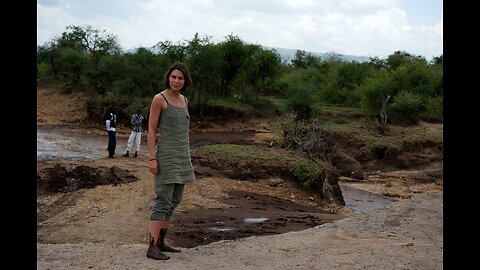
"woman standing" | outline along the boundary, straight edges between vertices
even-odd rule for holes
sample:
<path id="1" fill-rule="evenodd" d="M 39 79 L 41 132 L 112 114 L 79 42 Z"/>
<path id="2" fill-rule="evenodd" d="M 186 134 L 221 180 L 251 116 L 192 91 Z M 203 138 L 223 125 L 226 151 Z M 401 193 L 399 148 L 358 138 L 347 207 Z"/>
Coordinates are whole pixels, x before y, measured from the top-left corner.
<path id="1" fill-rule="evenodd" d="M 170 224 L 170 219 L 182 199 L 185 184 L 195 180 L 194 172 L 191 160 L 189 142 L 189 126 L 190 116 L 188 110 L 188 99 L 181 94 L 192 82 L 187 66 L 181 62 L 175 62 L 168 70 L 164 76 L 164 80 L 166 89 L 155 95 L 152 101 L 150 109 L 147 140 L 149 153 L 149 170 L 154 174 L 155 198 L 150 217 L 150 234 L 149 247 L 145 256 L 153 259 L 164 260 L 171 258 L 161 252 L 181 252 L 165 244 L 165 237 Z M 161 131 L 156 141 L 156 135 L 157 127 Z"/>

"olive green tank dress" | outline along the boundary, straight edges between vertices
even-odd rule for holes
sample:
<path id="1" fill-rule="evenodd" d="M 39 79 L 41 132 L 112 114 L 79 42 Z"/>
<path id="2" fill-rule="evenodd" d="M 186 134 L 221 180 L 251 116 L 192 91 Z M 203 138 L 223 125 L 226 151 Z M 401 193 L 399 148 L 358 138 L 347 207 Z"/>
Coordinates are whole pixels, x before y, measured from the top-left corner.
<path id="1" fill-rule="evenodd" d="M 187 106 L 183 108 L 171 105 L 162 93 L 162 95 L 168 104 L 165 110 L 161 112 L 158 124 L 160 132 L 155 151 L 156 158 L 159 166 L 159 173 L 155 177 L 155 182 L 159 184 L 174 184 L 172 183 L 184 184 L 195 180 L 194 171 L 191 160 L 189 140 L 189 127 L 190 117 Z"/>

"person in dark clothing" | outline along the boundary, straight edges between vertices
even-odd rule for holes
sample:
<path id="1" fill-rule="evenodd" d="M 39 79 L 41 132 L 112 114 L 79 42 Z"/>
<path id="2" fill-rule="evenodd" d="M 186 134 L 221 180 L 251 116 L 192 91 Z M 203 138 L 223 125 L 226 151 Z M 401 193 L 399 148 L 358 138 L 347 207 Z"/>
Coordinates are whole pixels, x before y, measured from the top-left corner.
<path id="1" fill-rule="evenodd" d="M 114 158 L 116 146 L 116 116 L 112 111 L 107 117 L 106 123 L 106 127 L 108 134 L 108 145 L 107 149 L 109 153 L 108 157 L 110 158 Z"/>

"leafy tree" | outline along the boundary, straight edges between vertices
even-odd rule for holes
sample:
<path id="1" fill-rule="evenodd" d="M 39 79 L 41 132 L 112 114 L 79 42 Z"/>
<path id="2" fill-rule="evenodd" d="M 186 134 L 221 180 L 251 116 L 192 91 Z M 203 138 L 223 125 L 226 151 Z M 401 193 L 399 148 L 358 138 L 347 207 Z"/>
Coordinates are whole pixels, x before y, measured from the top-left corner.
<path id="1" fill-rule="evenodd" d="M 432 66 L 438 66 L 442 68 L 443 70 L 443 55 L 439 55 L 441 56 L 435 57 L 432 59 Z"/>
<path id="2" fill-rule="evenodd" d="M 261 94 L 265 94 L 272 85 L 276 74 L 278 74 L 281 63 L 280 57 L 275 52 L 263 49 L 261 45 L 245 45 L 245 59 L 232 85 L 232 89 L 237 95 L 240 100 L 248 104 L 256 106 L 260 106 L 263 104 L 258 104 L 259 100 L 258 98 Z"/>
<path id="3" fill-rule="evenodd" d="M 163 83 L 164 79 L 163 77 L 165 72 L 171 63 L 169 57 L 165 54 L 157 54 L 153 52 L 153 50 L 141 47 L 134 51 L 125 55 L 126 65 L 125 71 L 126 73 L 124 78 L 129 78 L 131 81 L 131 86 L 129 90 L 132 94 L 134 90 L 138 95 L 151 97 L 165 86 Z"/>
<path id="4" fill-rule="evenodd" d="M 43 64 L 47 66 L 43 69 L 50 72 L 40 73 L 38 75 L 38 79 L 49 77 L 53 79 L 58 79 L 58 73 L 57 62 L 59 55 L 58 51 L 58 47 L 56 43 L 52 41 L 48 41 L 43 45 L 37 47 L 37 65 Z"/>
<path id="5" fill-rule="evenodd" d="M 303 50 L 297 50 L 294 57 L 291 61 L 292 64 L 294 68 L 304 68 L 304 70 L 307 66 L 307 52 Z"/>
<path id="6" fill-rule="evenodd" d="M 60 81 L 68 89 L 75 86 L 94 88 L 101 97 L 105 96 L 102 102 L 90 102 L 89 109 L 95 115 L 100 115 L 103 109 L 94 106 L 118 106 L 119 116 L 129 116 L 127 100 L 132 104 L 146 104 L 163 86 L 164 72 L 173 61 L 185 61 L 189 67 L 194 82 L 185 94 L 189 98 L 192 108 L 201 112 L 209 106 L 217 106 L 209 101 L 222 99 L 270 112 L 273 103 L 266 99 L 266 95 L 280 95 L 283 99 L 275 103 L 293 112 L 301 119 L 310 118 L 316 102 L 325 102 L 350 106 L 361 106 L 372 116 L 378 117 L 386 97 L 391 96 L 388 107 L 402 114 L 407 112 L 401 108 L 409 107 L 416 115 L 397 115 L 397 119 L 417 119 L 419 115 L 427 119 L 443 119 L 443 54 L 428 63 L 423 56 L 415 56 L 403 51 L 396 51 L 385 59 L 372 58 L 366 63 L 341 61 L 341 55 L 331 52 L 321 58 L 299 49 L 290 64 L 283 63 L 277 50 L 266 50 L 258 44 L 248 44 L 232 34 L 226 37 L 222 43 L 214 44 L 209 36 L 201 37 L 197 34 L 191 39 L 174 44 L 169 41 L 161 41 L 151 48 L 142 47 L 130 52 L 122 52 L 115 36 L 88 26 L 69 25 L 61 35 L 37 48 L 37 81 Z M 418 97 L 421 105 L 416 104 Z"/>
<path id="7" fill-rule="evenodd" d="M 275 89 L 272 89 L 272 85 L 278 75 L 281 71 L 281 57 L 276 51 L 272 50 L 268 50 L 260 49 L 257 53 L 253 55 L 254 61 L 257 68 L 256 74 L 256 78 L 258 83 L 258 88 L 259 92 L 265 94 L 269 92 L 275 91 Z"/>
<path id="8" fill-rule="evenodd" d="M 66 27 L 67 31 L 62 33 L 62 36 L 59 38 L 58 43 L 61 47 L 66 47 L 71 48 L 86 55 L 90 59 L 87 72 L 88 79 L 93 86 L 104 93 L 107 89 L 102 77 L 102 73 L 98 68 L 103 57 L 111 55 L 119 55 L 121 52 L 121 48 L 118 42 L 118 38 L 112 34 L 107 34 L 105 30 L 93 29 L 90 25 L 82 26 L 70 25 Z"/>
<path id="9" fill-rule="evenodd" d="M 102 57 L 110 55 L 121 55 L 121 49 L 116 36 L 111 34 L 106 34 L 104 30 L 93 29 L 91 26 L 81 26 L 69 25 L 60 37 L 55 38 L 38 48 L 39 55 L 37 61 L 45 62 L 49 63 L 54 79 L 60 76 L 59 80 L 66 80 L 67 85 L 74 85 L 82 83 L 84 76 L 86 81 L 91 82 L 95 86 L 102 87 L 101 77 L 98 66 Z"/>
<path id="10" fill-rule="evenodd" d="M 244 63 L 246 58 L 246 52 L 244 42 L 239 38 L 237 36 L 229 35 L 224 42 L 220 43 L 220 47 L 223 55 L 222 70 L 222 77 L 221 96 L 226 97 L 230 95 L 232 89 L 230 88 L 236 77 L 240 69 Z"/>
<path id="11" fill-rule="evenodd" d="M 119 45 L 117 36 L 111 34 L 107 34 L 105 30 L 93 29 L 90 25 L 82 26 L 70 25 L 66 27 L 67 31 L 62 33 L 62 35 L 58 41 L 60 47 L 69 47 L 81 51 L 88 52 L 93 58 L 94 62 L 98 62 L 103 55 L 119 55 L 122 51 L 120 45 Z"/>
<path id="12" fill-rule="evenodd" d="M 166 56 L 170 63 L 173 63 L 179 61 L 185 62 L 185 60 L 187 56 L 187 47 L 185 43 L 179 42 L 176 44 L 174 44 L 170 41 L 162 41 L 153 46 L 153 50 L 158 50 L 158 53 Z"/>
<path id="13" fill-rule="evenodd" d="M 395 51 L 393 54 L 389 55 L 386 61 L 388 69 L 395 70 L 401 66 L 406 64 L 411 63 L 421 62 L 426 63 L 426 61 L 424 57 L 420 56 L 416 56 L 403 51 Z"/>
<path id="14" fill-rule="evenodd" d="M 432 73 L 432 69 L 428 67 L 427 63 L 423 62 L 413 62 L 404 64 L 392 72 L 392 83 L 393 83 L 395 92 L 398 92 L 402 90 L 406 90 L 419 96 L 425 101 L 427 97 L 432 96 L 438 93 L 440 89 L 436 88 L 437 84 L 435 87 L 436 80 L 434 80 L 435 75 Z"/>
<path id="15" fill-rule="evenodd" d="M 89 69 L 88 78 L 98 78 L 89 83 L 92 84 L 98 89 L 100 93 L 104 93 L 105 91 L 113 89 L 113 85 L 118 86 L 118 82 L 128 77 L 125 71 L 127 67 L 124 57 L 114 56 L 110 56 L 108 55 L 101 58 L 96 69 L 91 68 Z M 132 91 L 129 91 L 125 94 L 132 94 Z M 90 74 L 95 71 L 95 75 Z M 116 87 L 116 90 L 119 90 L 119 87 Z M 124 93 L 121 90 L 120 93 Z"/>
<path id="16" fill-rule="evenodd" d="M 86 66 L 87 61 L 84 55 L 80 52 L 71 48 L 63 48 L 59 50 L 59 54 L 57 62 L 58 64 L 59 75 L 61 76 L 62 81 L 66 82 L 66 88 L 69 89 L 70 87 L 79 86 L 81 83 L 81 79 L 82 73 Z"/>
<path id="17" fill-rule="evenodd" d="M 221 94 L 222 76 L 223 74 L 221 68 L 224 64 L 223 63 L 222 53 L 219 47 L 211 42 L 209 37 L 200 38 L 197 33 L 189 42 L 187 49 L 189 57 L 187 63 L 189 65 L 193 83 L 186 94 L 188 96 L 193 109 L 198 110 L 201 115 L 210 98 L 222 95 Z"/>
<path id="18" fill-rule="evenodd" d="M 311 116 L 313 110 L 312 103 L 312 90 L 310 85 L 304 84 L 300 84 L 293 86 L 290 90 L 290 97 L 287 104 L 287 108 L 296 113 L 297 120 L 308 120 Z"/>
<path id="19" fill-rule="evenodd" d="M 386 70 L 378 71 L 374 76 L 367 78 L 364 82 L 359 88 L 359 90 L 362 96 L 361 107 L 365 109 L 368 114 L 373 117 L 378 117 L 383 106 L 384 101 L 390 96 L 394 97 L 397 92 L 393 90 L 394 88 L 391 77 L 391 73 Z"/>
<path id="20" fill-rule="evenodd" d="M 331 68 L 330 80 L 327 86 L 331 95 L 326 96 L 326 100 L 339 104 L 353 106 L 358 106 L 360 102 L 360 96 L 356 90 L 364 81 L 367 78 L 373 74 L 373 71 L 370 65 L 353 62 L 341 62 L 334 64 Z"/>
<path id="21" fill-rule="evenodd" d="M 387 68 L 388 64 L 387 65 L 387 60 L 379 58 L 380 57 L 370 57 L 368 63 L 374 67 L 374 68 L 378 70 L 378 69 L 382 69 Z"/>

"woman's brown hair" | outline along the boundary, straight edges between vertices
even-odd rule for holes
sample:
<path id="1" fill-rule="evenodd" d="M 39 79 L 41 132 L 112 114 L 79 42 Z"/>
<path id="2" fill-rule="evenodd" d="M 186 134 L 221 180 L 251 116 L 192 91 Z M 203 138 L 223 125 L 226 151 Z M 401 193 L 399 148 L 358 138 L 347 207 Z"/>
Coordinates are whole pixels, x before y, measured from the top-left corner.
<path id="1" fill-rule="evenodd" d="M 183 91 L 191 85 L 192 81 L 188 68 L 186 64 L 182 62 L 174 62 L 176 63 L 172 64 L 164 76 L 165 86 L 168 90 L 170 87 L 169 78 L 171 74 L 174 70 L 178 70 L 182 72 L 184 76 L 185 81 L 181 91 Z"/>

